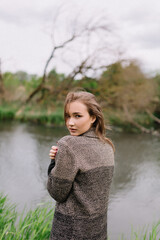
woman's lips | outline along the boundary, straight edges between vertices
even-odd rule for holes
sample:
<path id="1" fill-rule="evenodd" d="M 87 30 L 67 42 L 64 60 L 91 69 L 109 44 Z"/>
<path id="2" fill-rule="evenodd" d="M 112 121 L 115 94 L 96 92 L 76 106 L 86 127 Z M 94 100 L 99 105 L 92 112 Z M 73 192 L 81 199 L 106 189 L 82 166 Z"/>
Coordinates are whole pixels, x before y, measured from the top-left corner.
<path id="1" fill-rule="evenodd" d="M 77 130 L 73 128 L 68 129 L 72 132 L 75 132 Z"/>

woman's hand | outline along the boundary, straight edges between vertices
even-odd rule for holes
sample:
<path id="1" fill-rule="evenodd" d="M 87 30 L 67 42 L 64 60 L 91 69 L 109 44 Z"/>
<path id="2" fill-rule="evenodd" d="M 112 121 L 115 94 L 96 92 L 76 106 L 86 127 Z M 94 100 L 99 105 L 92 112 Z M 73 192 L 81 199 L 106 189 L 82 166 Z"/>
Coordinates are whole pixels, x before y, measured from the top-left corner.
<path id="1" fill-rule="evenodd" d="M 56 154 L 58 150 L 57 146 L 52 146 L 49 154 L 50 158 L 51 159 L 55 159 Z"/>

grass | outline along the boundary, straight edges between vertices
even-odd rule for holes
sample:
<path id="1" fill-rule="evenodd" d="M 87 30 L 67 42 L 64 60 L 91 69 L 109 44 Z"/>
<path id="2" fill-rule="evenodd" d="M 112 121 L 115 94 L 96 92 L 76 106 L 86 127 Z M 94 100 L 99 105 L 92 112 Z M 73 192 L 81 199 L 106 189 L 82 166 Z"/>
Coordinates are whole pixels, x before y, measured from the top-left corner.
<path id="1" fill-rule="evenodd" d="M 0 121 L 9 120 L 15 120 L 25 122 L 31 122 L 37 124 L 52 126 L 64 126 L 63 108 L 56 108 L 53 112 L 48 110 L 44 108 L 38 109 L 31 106 L 22 106 L 21 110 L 18 110 L 18 104 L 16 107 L 16 104 L 9 105 L 5 104 L 1 104 L 0 109 Z"/>
<path id="2" fill-rule="evenodd" d="M 138 231 L 137 232 L 132 229 L 132 231 L 130 239 L 126 238 L 123 234 L 119 239 L 120 240 L 160 240 L 160 221 L 156 222 L 158 223 L 153 224 L 151 230 L 148 230 L 149 226 L 148 227 L 144 227 L 142 228 Z"/>
<path id="3" fill-rule="evenodd" d="M 50 235 L 51 227 L 53 216 L 53 207 L 49 204 L 42 204 L 34 210 L 29 210 L 26 214 L 25 209 L 22 213 L 18 214 L 16 210 L 16 205 L 10 204 L 6 196 L 0 195 L 0 196 L 0 240 L 48 240 Z M 132 229 L 131 237 L 127 238 L 123 235 L 117 240 L 160 240 L 159 234 L 160 232 L 160 221 L 155 224 L 153 224 L 152 228 L 149 232 L 148 228 L 142 228 L 140 231 L 136 232 Z"/>
<path id="4" fill-rule="evenodd" d="M 51 227 L 53 216 L 53 208 L 47 204 L 38 207 L 34 210 L 29 210 L 26 214 L 24 210 L 21 214 L 17 213 L 15 205 L 11 205 L 8 201 L 6 196 L 0 195 L 0 240 L 25 240 L 48 240 L 50 235 Z"/>
<path id="5" fill-rule="evenodd" d="M 15 116 L 16 110 L 12 108 L 1 106 L 0 107 L 0 121 L 7 120 L 13 120 Z"/>
<path id="6" fill-rule="evenodd" d="M 48 114 L 47 110 L 36 111 L 28 110 L 25 109 L 22 113 L 15 117 L 17 118 L 15 119 L 26 122 L 30 122 L 38 124 L 47 125 L 59 126 L 63 126 L 64 124 L 63 111 L 60 110 L 62 109 L 58 109 L 53 112 L 49 112 Z"/>

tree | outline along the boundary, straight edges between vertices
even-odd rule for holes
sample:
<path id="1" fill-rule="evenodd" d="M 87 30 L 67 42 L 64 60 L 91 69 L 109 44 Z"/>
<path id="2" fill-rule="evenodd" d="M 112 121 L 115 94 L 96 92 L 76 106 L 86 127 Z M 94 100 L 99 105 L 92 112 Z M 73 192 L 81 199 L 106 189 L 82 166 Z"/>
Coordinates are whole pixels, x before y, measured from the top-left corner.
<path id="1" fill-rule="evenodd" d="M 33 97 L 38 93 L 41 92 L 41 96 L 40 100 L 44 98 L 45 91 L 50 90 L 46 86 L 47 73 L 49 65 L 55 57 L 58 53 L 65 58 L 65 64 L 69 64 L 70 60 L 69 55 L 73 57 L 72 62 L 75 63 L 71 66 L 71 70 L 64 80 L 62 85 L 57 88 L 56 86 L 56 93 L 59 91 L 63 91 L 70 88 L 74 80 L 78 77 L 84 77 L 88 75 L 95 74 L 99 71 L 107 66 L 109 61 L 108 58 L 109 53 L 113 53 L 111 49 L 111 42 L 109 45 L 109 40 L 111 36 L 111 28 L 109 27 L 108 20 L 104 17 L 97 17 L 95 16 L 86 21 L 85 23 L 81 24 L 78 22 L 77 17 L 71 20 L 71 24 L 66 27 L 71 29 L 67 33 L 63 38 L 63 40 L 59 40 L 62 38 L 58 38 L 58 43 L 55 42 L 56 35 L 55 31 L 60 28 L 61 24 L 57 25 L 59 15 L 56 13 L 54 23 L 54 31 L 52 35 L 54 40 L 53 43 L 53 47 L 44 67 L 43 75 L 42 80 L 38 87 L 31 92 L 26 100 L 26 103 L 30 102 Z M 76 55 L 80 56 L 79 61 L 75 60 Z M 113 44 L 113 37 L 112 42 Z"/>
<path id="2" fill-rule="evenodd" d="M 23 71 L 17 71 L 14 75 L 14 77 L 18 79 L 20 82 L 29 81 L 31 79 L 32 75 L 30 75 L 27 73 Z"/>
<path id="3" fill-rule="evenodd" d="M 4 93 L 5 91 L 4 86 L 2 73 L 1 68 L 1 58 L 0 60 L 0 98 L 3 99 L 4 97 Z"/>
<path id="4" fill-rule="evenodd" d="M 137 113 L 141 113 L 145 112 L 151 116 L 154 111 L 156 107 L 155 99 L 156 95 L 156 87 L 153 79 L 146 77 L 139 67 L 137 63 L 133 61 L 126 63 L 122 62 L 118 62 L 112 65 L 104 72 L 99 80 L 99 91 L 104 102 L 106 102 L 106 106 L 121 110 L 123 113 L 126 121 L 130 122 L 130 123 L 138 128 L 143 132 L 149 133 L 150 131 L 139 124 L 134 118 Z"/>

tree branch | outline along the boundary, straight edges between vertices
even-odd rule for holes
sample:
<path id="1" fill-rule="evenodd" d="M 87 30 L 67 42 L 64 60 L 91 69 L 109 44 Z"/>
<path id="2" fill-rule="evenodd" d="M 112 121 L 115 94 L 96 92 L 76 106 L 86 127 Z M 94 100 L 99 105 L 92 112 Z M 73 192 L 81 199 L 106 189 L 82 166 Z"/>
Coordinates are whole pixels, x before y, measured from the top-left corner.
<path id="1" fill-rule="evenodd" d="M 123 105 L 123 109 L 128 122 L 129 122 L 134 126 L 141 130 L 141 132 L 149 134 L 147 133 L 151 133 L 152 132 L 148 129 L 142 126 L 133 120 L 130 114 L 129 113 L 128 109 L 126 105 Z"/>
<path id="2" fill-rule="evenodd" d="M 160 124 L 160 119 L 155 116 L 147 109 L 146 111 L 151 118 L 159 124 Z"/>
<path id="3" fill-rule="evenodd" d="M 72 37 L 67 40 L 62 44 L 54 47 L 51 54 L 48 59 L 44 68 L 44 71 L 42 80 L 38 87 L 33 91 L 32 92 L 28 97 L 26 100 L 26 103 L 30 102 L 31 99 L 41 90 L 42 90 L 43 87 L 46 80 L 46 73 L 48 66 L 50 62 L 54 56 L 54 54 L 56 50 L 64 47 L 69 43 L 73 41 L 76 37 L 76 35 L 73 35 Z"/>
<path id="4" fill-rule="evenodd" d="M 109 32 L 109 28 L 107 24 L 105 22 L 97 21 L 94 18 L 94 21 L 90 21 L 83 25 L 83 26 L 78 32 L 78 29 L 74 29 L 74 30 L 70 38 L 69 38 L 61 44 L 57 45 L 55 45 L 49 57 L 46 62 L 43 72 L 43 76 L 41 82 L 37 88 L 32 91 L 28 97 L 25 102 L 27 103 L 31 101 L 31 100 L 38 92 L 42 90 L 45 84 L 46 80 L 46 76 L 48 67 L 51 61 L 54 57 L 56 51 L 59 49 L 65 48 L 69 43 L 74 42 L 74 40 L 80 37 L 81 37 L 85 38 L 87 35 L 87 33 L 89 37 L 91 33 L 95 33 L 94 34 L 98 31 L 99 33 L 102 32 Z M 75 68 L 74 69 L 72 72 L 72 74 L 68 75 L 67 79 L 71 78 L 69 81 L 69 85 L 75 78 L 79 73 L 83 75 L 84 76 L 87 71 L 91 69 L 93 69 L 93 64 L 88 64 L 87 66 L 88 59 L 91 57 L 87 56 L 85 60 L 81 62 L 81 64 Z"/>

